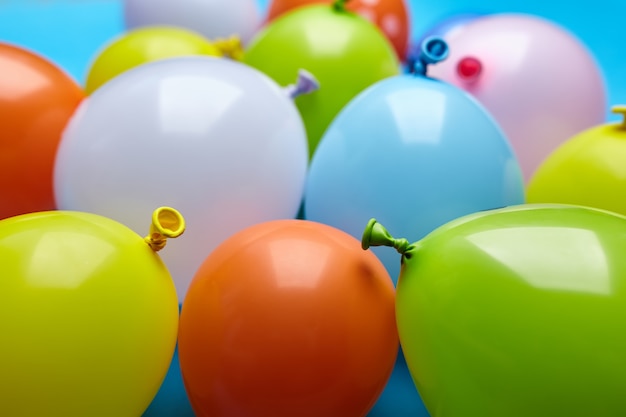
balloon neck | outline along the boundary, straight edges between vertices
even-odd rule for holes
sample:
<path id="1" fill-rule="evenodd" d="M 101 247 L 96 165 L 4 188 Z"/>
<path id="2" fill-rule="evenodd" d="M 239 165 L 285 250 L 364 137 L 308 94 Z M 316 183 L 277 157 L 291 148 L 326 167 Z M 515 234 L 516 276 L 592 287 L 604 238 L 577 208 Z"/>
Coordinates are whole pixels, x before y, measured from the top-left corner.
<path id="1" fill-rule="evenodd" d="M 347 4 L 349 0 L 336 0 L 333 4 L 333 9 L 340 12 L 345 12 L 346 10 L 346 4 Z"/>
<path id="2" fill-rule="evenodd" d="M 626 105 L 616 105 L 618 106 L 613 106 L 611 110 L 615 114 L 621 114 L 622 116 L 622 120 L 620 125 L 620 129 L 625 130 L 626 130 Z"/>
<path id="3" fill-rule="evenodd" d="M 432 64 L 436 64 L 445 60 L 449 54 L 449 48 L 447 43 L 442 38 L 436 37 L 427 37 L 422 43 L 420 52 L 416 59 L 412 69 L 412 74 L 419 76 L 426 76 L 427 74 L 428 66 Z"/>
<path id="4" fill-rule="evenodd" d="M 157 252 L 164 248 L 168 238 L 175 238 L 183 234 L 185 230 L 185 221 L 182 215 L 175 209 L 167 207 L 160 207 L 153 212 L 151 226 L 150 224 L 149 235 L 144 238 L 145 242 L 156 252 Z"/>
<path id="5" fill-rule="evenodd" d="M 319 89 L 319 83 L 313 75 L 307 71 L 303 69 L 299 70 L 297 79 L 296 83 L 285 87 L 285 91 L 288 96 L 292 99 L 302 95 L 309 94 Z"/>
<path id="6" fill-rule="evenodd" d="M 244 50 L 243 45 L 240 38 L 236 36 L 232 36 L 229 38 L 219 38 L 213 41 L 213 46 L 224 56 L 232 59 L 236 61 L 243 61 Z"/>
<path id="7" fill-rule="evenodd" d="M 371 219 L 368 223 L 363 234 L 361 242 L 362 249 L 365 250 L 372 246 L 386 246 L 395 248 L 401 255 L 405 255 L 405 253 L 414 247 L 404 238 L 396 239 L 392 237 L 386 229 L 379 223 L 375 219 Z"/>

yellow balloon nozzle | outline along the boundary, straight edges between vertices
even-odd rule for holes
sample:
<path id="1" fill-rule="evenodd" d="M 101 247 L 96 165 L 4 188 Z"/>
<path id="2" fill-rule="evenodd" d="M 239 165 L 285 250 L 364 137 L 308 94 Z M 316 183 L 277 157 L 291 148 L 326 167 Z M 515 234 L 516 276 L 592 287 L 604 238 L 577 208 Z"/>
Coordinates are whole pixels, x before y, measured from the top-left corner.
<path id="1" fill-rule="evenodd" d="M 186 226 L 183 216 L 175 209 L 168 207 L 160 207 L 153 212 L 152 217 L 152 222 L 149 231 L 149 235 L 144 239 L 153 250 L 157 252 L 164 248 L 168 238 L 176 238 L 183 234 Z"/>
<path id="2" fill-rule="evenodd" d="M 624 117 L 621 123 L 620 128 L 626 130 L 626 105 L 617 105 L 612 107 L 611 111 L 615 114 L 620 114 Z"/>
<path id="3" fill-rule="evenodd" d="M 232 36 L 228 38 L 219 38 L 213 41 L 213 45 L 221 52 L 223 56 L 230 58 L 236 61 L 243 61 L 244 51 L 243 45 L 241 39 L 237 36 Z"/>

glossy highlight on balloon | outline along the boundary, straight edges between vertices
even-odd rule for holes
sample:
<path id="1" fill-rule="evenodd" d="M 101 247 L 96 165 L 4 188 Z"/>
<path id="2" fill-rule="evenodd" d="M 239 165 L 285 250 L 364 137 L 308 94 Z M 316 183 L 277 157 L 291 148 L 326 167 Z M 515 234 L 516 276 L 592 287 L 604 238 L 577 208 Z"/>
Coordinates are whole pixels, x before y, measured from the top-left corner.
<path id="1" fill-rule="evenodd" d="M 198 416 L 246 416 L 265 417 L 322 416 L 337 417 L 364 416 L 377 399 L 392 371 L 398 348 L 393 285 L 384 267 L 373 254 L 362 251 L 357 240 L 341 231 L 322 224 L 300 220 L 279 220 L 255 225 L 232 236 L 207 257 L 195 276 L 183 303 L 179 334 L 179 352 L 183 377 L 193 408 Z"/>
<path id="2" fill-rule="evenodd" d="M 1 415 L 66 417 L 93 416 L 140 416 L 148 406 L 160 387 L 173 355 L 178 327 L 178 302 L 172 277 L 150 243 L 155 239 L 174 238 L 184 232 L 184 220 L 178 210 L 163 206 L 155 211 L 151 233 L 145 238 L 112 219 L 89 213 L 57 210 L 20 215 L 0 221 L 0 263 L 4 266 L 0 285 L 0 315 L 7 319 L 0 321 L 0 330 L 4 338 L 0 348 L 0 388 L 3 394 L 0 409 Z"/>
<path id="3" fill-rule="evenodd" d="M 618 336 L 626 326 L 626 261 L 622 254 L 626 239 L 626 217 L 607 211 L 582 206 L 551 204 L 527 204 L 470 214 L 448 223 L 417 242 L 406 244 L 404 239 L 397 239 L 375 220 L 369 222 L 363 234 L 363 246 L 393 246 L 400 253 L 403 266 L 397 286 L 396 311 L 400 339 L 413 379 L 428 410 L 434 416 L 480 415 L 485 417 L 508 416 L 616 416 L 626 412 L 626 404 L 619 388 L 626 382 L 626 365 L 621 354 L 626 347 L 626 339 Z"/>
<path id="4" fill-rule="evenodd" d="M 0 67 L 2 71 L 0 84 L 0 219 L 40 211 L 52 210 L 56 208 L 53 192 L 53 172 L 55 156 L 62 132 L 71 116 L 84 98 L 84 93 L 78 84 L 60 68 L 48 59 L 20 46 L 0 42 Z"/>

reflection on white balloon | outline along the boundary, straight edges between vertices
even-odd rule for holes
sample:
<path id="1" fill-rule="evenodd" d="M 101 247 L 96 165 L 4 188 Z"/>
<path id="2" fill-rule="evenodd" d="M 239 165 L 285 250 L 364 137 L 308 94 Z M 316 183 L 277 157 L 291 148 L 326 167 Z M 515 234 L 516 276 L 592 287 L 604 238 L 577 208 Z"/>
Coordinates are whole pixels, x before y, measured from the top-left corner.
<path id="1" fill-rule="evenodd" d="M 174 247 L 162 255 L 174 278 L 181 302 L 198 265 L 218 244 L 235 232 L 262 221 L 295 217 L 301 202 L 308 160 L 306 135 L 301 118 L 286 89 L 255 69 L 234 61 L 209 57 L 186 57 L 166 60 L 143 65 L 121 75 L 105 85 L 84 102 L 71 120 L 61 140 L 55 167 L 55 196 L 60 209 L 94 212 L 116 220 L 139 232 L 146 229 L 145 221 L 157 206 L 170 206 L 180 210 L 187 222 L 187 230 Z"/>

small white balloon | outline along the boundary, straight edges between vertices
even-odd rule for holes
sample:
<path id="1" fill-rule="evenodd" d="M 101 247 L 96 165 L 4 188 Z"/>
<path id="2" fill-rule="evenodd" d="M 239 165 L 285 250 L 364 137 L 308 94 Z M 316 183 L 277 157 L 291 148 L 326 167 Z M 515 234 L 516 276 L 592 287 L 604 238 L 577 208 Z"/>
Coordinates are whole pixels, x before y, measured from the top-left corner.
<path id="1" fill-rule="evenodd" d="M 143 26 L 162 25 L 169 25 L 182 27 L 199 33 L 210 39 L 223 38 L 237 36 L 245 42 L 252 38 L 262 23 L 261 14 L 256 0 L 124 0 L 124 15 L 126 27 L 130 29 Z"/>
<path id="2" fill-rule="evenodd" d="M 145 221 L 158 206 L 170 206 L 180 211 L 186 220 L 187 230 L 177 243 L 163 253 L 163 258 L 174 278 L 181 302 L 196 270 L 212 250 L 233 233 L 257 223 L 271 220 L 296 217 L 302 198 L 308 162 L 308 147 L 303 122 L 287 90 L 257 70 L 232 60 L 209 57 L 186 57 L 164 60 L 142 65 L 122 74 L 100 88 L 81 105 L 64 132 L 57 155 L 54 177 L 55 195 L 59 209 L 97 213 L 121 222 L 139 233 L 146 230 Z"/>

